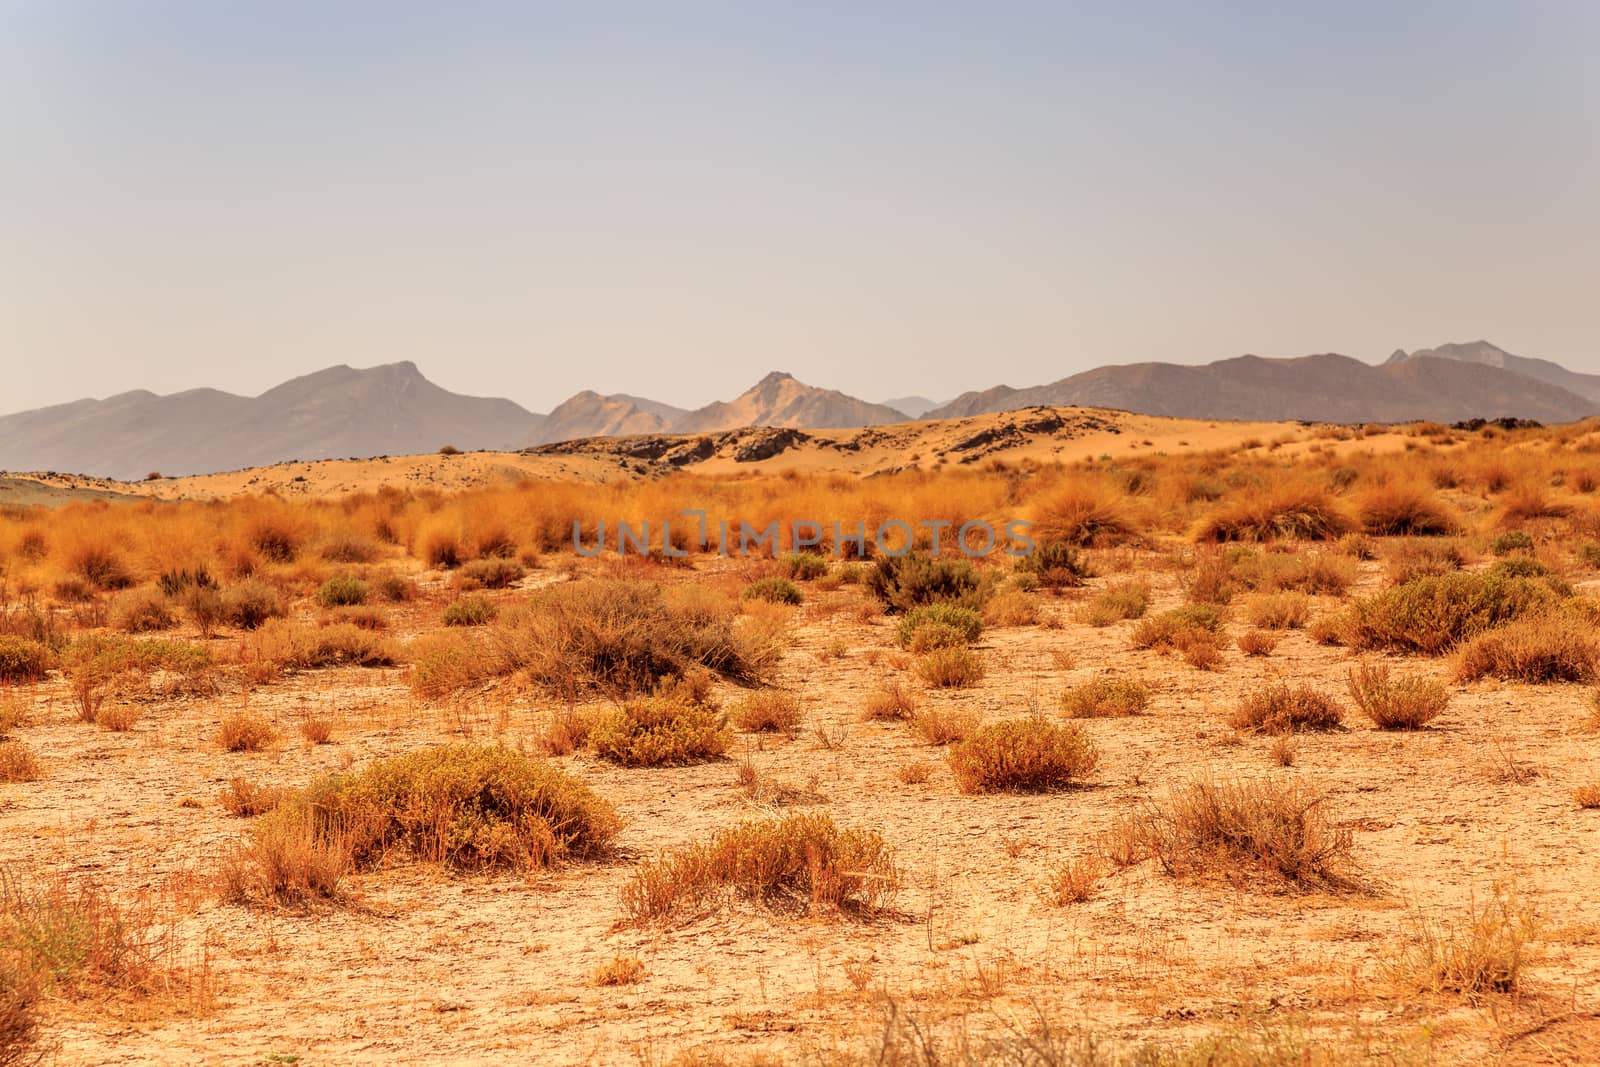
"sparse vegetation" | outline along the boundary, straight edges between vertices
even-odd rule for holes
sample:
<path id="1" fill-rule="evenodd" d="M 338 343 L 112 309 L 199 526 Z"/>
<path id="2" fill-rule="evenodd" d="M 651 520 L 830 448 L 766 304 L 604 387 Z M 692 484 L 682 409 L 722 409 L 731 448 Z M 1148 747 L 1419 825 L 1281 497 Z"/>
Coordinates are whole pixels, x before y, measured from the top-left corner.
<path id="1" fill-rule="evenodd" d="M 689 763 L 720 757 L 727 751 L 730 739 L 722 713 L 717 708 L 700 703 L 682 686 L 672 686 L 651 695 L 630 700 L 595 723 L 589 735 L 589 743 L 602 758 L 630 766 L 652 766 Z"/>
<path id="2" fill-rule="evenodd" d="M 1343 721 L 1343 709 L 1332 699 L 1308 686 L 1294 686 L 1280 682 L 1253 690 L 1240 701 L 1230 721 L 1233 727 L 1242 731 L 1278 734 L 1292 731 L 1332 729 Z"/>
<path id="3" fill-rule="evenodd" d="M 1348 686 L 1351 698 L 1359 710 L 1381 729 L 1417 730 L 1441 715 L 1449 703 L 1449 692 L 1437 681 L 1413 674 L 1393 676 L 1389 667 L 1381 664 L 1364 664 L 1350 670 L 1348 678 Z"/>
<path id="4" fill-rule="evenodd" d="M 979 654 L 965 647 L 936 647 L 918 659 L 916 663 L 916 673 L 928 686 L 935 688 L 967 688 L 977 685 L 985 675 L 984 662 Z"/>
<path id="5" fill-rule="evenodd" d="M 947 760 L 963 793 L 1014 792 L 1033 792 L 1063 789 L 1080 783 L 1098 764 L 1098 750 L 1076 726 L 1060 725 L 1036 718 L 997 722 L 980 728 L 954 747 Z"/>
<path id="6" fill-rule="evenodd" d="M 1089 682 L 1070 688 L 1061 697 L 1062 712 L 1072 718 L 1088 718 L 1117 717 L 1138 714 L 1146 708 L 1149 698 L 1149 687 L 1141 680 L 1129 677 L 1101 676 Z"/>

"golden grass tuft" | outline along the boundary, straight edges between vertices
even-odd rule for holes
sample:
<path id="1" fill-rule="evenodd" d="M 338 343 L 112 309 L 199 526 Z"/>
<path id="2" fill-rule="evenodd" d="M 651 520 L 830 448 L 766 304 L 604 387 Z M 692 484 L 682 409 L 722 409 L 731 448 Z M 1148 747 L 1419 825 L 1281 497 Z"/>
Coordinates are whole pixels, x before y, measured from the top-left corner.
<path id="1" fill-rule="evenodd" d="M 610 961 L 596 969 L 592 977 L 593 984 L 600 987 L 611 987 L 633 985 L 643 981 L 646 976 L 646 968 L 642 961 L 635 957 L 616 956 Z"/>
<path id="2" fill-rule="evenodd" d="M 878 686 L 868 693 L 863 704 L 862 718 L 871 721 L 899 721 L 911 718 L 917 711 L 917 699 L 912 690 L 898 681 L 891 681 Z"/>
<path id="3" fill-rule="evenodd" d="M 1320 487 L 1290 487 L 1261 493 L 1251 493 L 1231 502 L 1204 517 L 1194 530 L 1193 539 L 1200 542 L 1262 542 L 1276 540 L 1334 540 L 1353 530 L 1356 524 L 1332 495 Z"/>
<path id="4" fill-rule="evenodd" d="M 1032 513 L 1032 536 L 1038 545 L 1105 546 L 1136 542 L 1141 539 L 1141 530 L 1127 503 L 1126 496 L 1116 488 L 1099 482 L 1078 481 L 1056 490 L 1035 503 Z"/>
<path id="5" fill-rule="evenodd" d="M 1310 615 L 1310 600 L 1304 593 L 1292 592 L 1259 594 L 1251 598 L 1245 608 L 1245 619 L 1253 628 L 1273 630 L 1296 629 L 1304 627 Z"/>
<path id="6" fill-rule="evenodd" d="M 1342 722 L 1344 712 L 1337 702 L 1308 686 L 1293 686 L 1280 682 L 1252 690 L 1240 701 L 1230 719 L 1230 724 L 1236 729 L 1247 732 L 1279 734 L 1293 731 L 1332 729 Z"/>
<path id="7" fill-rule="evenodd" d="M 798 698 L 792 693 L 780 690 L 770 689 L 750 694 L 735 707 L 731 717 L 733 725 L 742 732 L 778 732 L 792 735 L 798 731 L 802 718 L 802 712 Z"/>
<path id="8" fill-rule="evenodd" d="M 888 846 L 878 834 L 864 829 L 839 829 L 828 815 L 806 813 L 770 820 L 742 823 L 718 832 L 707 842 L 675 848 L 640 866 L 622 889 L 622 908 L 629 921 L 638 924 L 677 921 L 703 912 L 731 897 L 766 906 L 869 917 L 892 909 L 903 879 Z"/>
<path id="9" fill-rule="evenodd" d="M 1125 619 L 1136 619 L 1142 617 L 1148 609 L 1151 590 L 1148 582 L 1137 579 L 1126 579 L 1110 583 L 1077 612 L 1078 620 L 1095 627 L 1103 627 Z"/>
<path id="10" fill-rule="evenodd" d="M 1388 975 L 1397 986 L 1408 992 L 1455 993 L 1473 1000 L 1489 994 L 1511 994 L 1521 989 L 1540 926 L 1535 910 L 1512 886 L 1501 882 L 1481 904 L 1475 897 L 1468 903 L 1462 922 L 1448 923 L 1421 915 L 1414 916 L 1407 939 L 1392 957 Z"/>
<path id="11" fill-rule="evenodd" d="M 907 721 L 912 733 L 925 744 L 933 746 L 942 746 L 962 741 L 978 729 L 979 721 L 977 714 L 965 708 L 933 707 L 913 712 Z"/>
<path id="12" fill-rule="evenodd" d="M 1357 514 L 1366 533 L 1379 536 L 1430 536 L 1454 534 L 1459 528 L 1459 523 L 1430 490 L 1419 485 L 1402 483 L 1393 483 L 1371 489 L 1360 497 L 1357 504 Z"/>
<path id="13" fill-rule="evenodd" d="M 1276 649 L 1279 639 L 1277 635 L 1269 631 L 1263 630 L 1251 630 L 1239 636 L 1236 642 L 1238 648 L 1247 655 L 1261 657 L 1270 656 Z"/>
<path id="14" fill-rule="evenodd" d="M 44 771 L 43 765 L 36 755 L 23 742 L 12 740 L 0 740 L 0 783 L 23 783 L 36 781 L 43 777 Z"/>
<path id="15" fill-rule="evenodd" d="M 1092 898 L 1106 873 L 1105 864 L 1099 856 L 1088 855 L 1063 863 L 1051 873 L 1045 891 L 1045 898 L 1054 906 L 1065 906 L 1086 901 Z"/>
<path id="16" fill-rule="evenodd" d="M 1083 732 L 1074 725 L 1059 725 L 1037 717 L 993 723 L 977 730 L 954 747 L 947 758 L 960 790 L 969 794 L 999 792 L 1039 792 L 1061 790 L 1080 783 L 1097 766 L 1098 752 Z"/>
<path id="17" fill-rule="evenodd" d="M 227 752 L 258 752 L 277 740 L 278 733 L 272 722 L 258 713 L 246 710 L 239 710 L 225 715 L 216 734 L 216 742 Z"/>
<path id="18" fill-rule="evenodd" d="M 595 723 L 587 742 L 601 758 L 627 766 L 654 766 L 684 764 L 719 758 L 727 751 L 730 741 L 725 719 L 720 710 L 697 701 L 680 686 L 662 688 L 655 694 L 630 700 Z"/>

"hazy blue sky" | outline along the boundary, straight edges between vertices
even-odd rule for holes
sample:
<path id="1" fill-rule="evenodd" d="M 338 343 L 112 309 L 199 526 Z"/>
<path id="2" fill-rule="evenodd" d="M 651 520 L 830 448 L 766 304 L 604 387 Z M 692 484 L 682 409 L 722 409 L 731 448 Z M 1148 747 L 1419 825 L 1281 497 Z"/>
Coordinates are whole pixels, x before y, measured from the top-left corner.
<path id="1" fill-rule="evenodd" d="M 441 385 L 547 409 L 581 387 L 633 392 L 688 406 L 734 395 L 771 368 L 871 398 L 1045 382 L 1101 363 L 1338 351 L 1375 361 L 1394 349 L 1485 337 L 1517 353 L 1600 370 L 1600 2 L 1170 3 L 485 3 L 0 0 L 0 412 L 145 386 L 163 392 L 207 384 L 249 393 L 320 366 L 414 360 Z"/>

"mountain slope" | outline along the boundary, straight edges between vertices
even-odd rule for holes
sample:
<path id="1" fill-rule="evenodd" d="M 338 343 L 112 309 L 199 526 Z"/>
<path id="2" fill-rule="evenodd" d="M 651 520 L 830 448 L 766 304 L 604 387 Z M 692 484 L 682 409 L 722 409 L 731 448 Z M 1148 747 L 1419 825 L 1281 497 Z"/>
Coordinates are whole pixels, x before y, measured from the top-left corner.
<path id="1" fill-rule="evenodd" d="M 1002 387 L 983 393 L 969 393 L 926 414 L 928 418 L 948 418 L 1041 405 L 1105 407 L 1153 415 L 1252 420 L 1282 419 L 1350 422 L 1393 422 L 1426 419 L 1451 422 L 1474 417 L 1514 416 L 1548 422 L 1569 422 L 1595 413 L 1600 405 L 1566 389 L 1495 366 L 1419 354 L 1376 367 L 1336 353 L 1288 359 L 1270 359 L 1249 355 L 1198 366 L 1152 363 L 1102 367 L 1042 386 L 1018 390 Z"/>
<path id="2" fill-rule="evenodd" d="M 524 443 L 529 446 L 588 437 L 664 432 L 673 414 L 683 414 L 682 410 L 620 394 L 607 396 L 586 389 L 570 397 L 543 419 L 539 427 Z"/>
<path id="3" fill-rule="evenodd" d="M 453 444 L 461 448 L 511 448 L 532 435 L 542 419 L 510 401 L 460 396 L 427 381 L 413 363 L 405 362 L 358 370 L 344 365 L 296 378 L 252 399 L 205 388 L 167 396 L 138 391 L 100 400 L 84 400 L 0 418 L 0 469 L 76 471 L 133 480 L 153 470 L 170 475 L 207 472 L 270 464 L 286 460 L 415 453 Z"/>
<path id="4" fill-rule="evenodd" d="M 1496 367 L 1567 390 L 1600 406 L 1600 375 L 1585 374 L 1573 371 L 1551 361 L 1514 355 L 1486 341 L 1446 344 L 1430 349 L 1421 349 L 1408 354 L 1398 349 L 1384 365 L 1401 363 L 1411 359 L 1433 357 L 1467 363 Z"/>
<path id="5" fill-rule="evenodd" d="M 785 372 L 772 372 L 733 401 L 713 403 L 673 420 L 670 429 L 675 433 L 709 432 L 748 426 L 765 426 L 807 428 L 846 428 L 907 421 L 903 413 L 887 406 L 866 402 L 834 390 L 825 390 L 804 384 Z"/>

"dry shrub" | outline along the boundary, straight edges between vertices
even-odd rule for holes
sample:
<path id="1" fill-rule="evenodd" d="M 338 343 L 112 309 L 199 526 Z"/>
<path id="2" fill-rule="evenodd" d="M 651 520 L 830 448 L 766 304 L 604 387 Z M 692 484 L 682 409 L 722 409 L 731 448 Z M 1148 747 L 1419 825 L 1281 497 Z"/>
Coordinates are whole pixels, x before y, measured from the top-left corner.
<path id="1" fill-rule="evenodd" d="M 270 619 L 284 617 L 287 613 L 287 603 L 281 592 L 271 585 L 258 579 L 247 579 L 223 590 L 221 595 L 222 615 L 233 627 L 246 630 L 255 630 Z"/>
<path id="2" fill-rule="evenodd" d="M 1297 591 L 1305 594 L 1343 596 L 1359 574 L 1355 562 L 1344 555 L 1326 551 L 1258 552 L 1234 546 L 1226 551 L 1233 555 L 1231 570 L 1235 579 L 1246 587 L 1263 593 Z"/>
<path id="3" fill-rule="evenodd" d="M 458 598 L 446 606 L 442 615 L 442 621 L 445 626 L 462 627 L 483 626 L 493 621 L 498 614 L 498 610 L 492 601 L 482 595 L 470 594 Z"/>
<path id="4" fill-rule="evenodd" d="M 1193 605 L 1171 610 L 1142 620 L 1132 633 L 1131 642 L 1133 648 L 1166 651 L 1179 649 L 1197 633 L 1214 638 L 1222 630 L 1222 618 L 1215 609 L 1204 605 Z"/>
<path id="5" fill-rule="evenodd" d="M 1279 682 L 1250 692 L 1240 702 L 1230 720 L 1231 726 L 1242 731 L 1279 734 L 1293 731 L 1331 729 L 1342 723 L 1343 710 L 1335 701 L 1308 686 L 1292 686 Z"/>
<path id="6" fill-rule="evenodd" d="M 377 559 L 380 553 L 380 549 L 377 543 L 370 539 L 349 531 L 334 531 L 323 540 L 318 550 L 321 558 L 325 561 L 335 563 L 370 563 Z"/>
<path id="7" fill-rule="evenodd" d="M 39 1036 L 40 1022 L 38 1013 L 40 992 L 38 979 L 24 968 L 20 962 L 0 954 L 0 1067 L 32 1067 L 44 1061 L 44 1052 L 36 1047 Z"/>
<path id="8" fill-rule="evenodd" d="M 715 707 L 703 704 L 693 698 L 682 685 L 664 687 L 651 695 L 630 700 L 595 723 L 589 735 L 589 744 L 601 758 L 629 766 L 653 766 L 691 763 L 718 758 L 726 752 L 730 742 L 724 715 Z"/>
<path id="9" fill-rule="evenodd" d="M 1438 539 L 1407 540 L 1389 543 L 1385 551 L 1385 574 L 1393 584 L 1400 585 L 1421 577 L 1435 577 L 1459 571 L 1469 559 L 1464 548 L 1458 541 Z"/>
<path id="10" fill-rule="evenodd" d="M 1063 693 L 1060 703 L 1063 713 L 1072 718 L 1120 717 L 1137 714 L 1146 708 L 1149 698 L 1149 687 L 1137 678 L 1103 676 L 1069 689 Z"/>
<path id="11" fill-rule="evenodd" d="M 862 715 L 865 720 L 895 721 L 908 719 L 914 715 L 917 709 L 916 697 L 910 688 L 897 681 L 893 681 L 878 686 L 866 695 Z"/>
<path id="12" fill-rule="evenodd" d="M 285 798 L 289 791 L 281 787 L 265 786 L 235 776 L 219 796 L 219 803 L 232 815 L 238 817 L 253 817 L 274 809 Z"/>
<path id="13" fill-rule="evenodd" d="M 1148 609 L 1150 594 L 1149 583 L 1142 580 L 1126 579 L 1110 583 L 1077 612 L 1077 619 L 1094 627 L 1103 627 L 1125 619 L 1134 619 L 1142 617 Z"/>
<path id="14" fill-rule="evenodd" d="M 1409 936 L 1389 965 L 1389 975 L 1398 987 L 1410 992 L 1455 993 L 1474 999 L 1490 993 L 1515 993 L 1520 987 L 1531 956 L 1530 945 L 1538 939 L 1539 923 L 1533 907 L 1521 898 L 1513 885 L 1496 884 L 1490 897 L 1480 905 L 1475 896 L 1469 903 L 1462 923 L 1448 924 L 1417 914 L 1413 919 Z"/>
<path id="15" fill-rule="evenodd" d="M 1240 636 L 1237 640 L 1237 647 L 1248 656 L 1269 656 L 1276 649 L 1279 639 L 1277 635 L 1271 632 L 1263 630 L 1250 630 Z"/>
<path id="16" fill-rule="evenodd" d="M 1324 797 L 1312 795 L 1302 784 L 1270 781 L 1222 782 L 1195 780 L 1174 789 L 1164 803 L 1151 805 L 1118 820 L 1105 843 L 1110 859 L 1122 866 L 1151 857 L 1170 875 L 1237 874 L 1254 870 L 1301 888 L 1345 889 L 1355 887 L 1351 864 L 1351 831 L 1335 826 L 1324 813 Z"/>
<path id="17" fill-rule="evenodd" d="M 1231 502 L 1202 519 L 1194 534 L 1194 540 L 1204 542 L 1261 542 L 1281 539 L 1294 540 L 1332 540 L 1352 531 L 1355 524 L 1332 495 L 1319 487 L 1289 487 L 1260 494 L 1251 493 Z"/>
<path id="18" fill-rule="evenodd" d="M 928 781 L 933 771 L 933 765 L 926 761 L 918 760 L 908 762 L 897 768 L 895 773 L 897 780 L 904 784 L 910 785 L 921 784 Z"/>
<path id="19" fill-rule="evenodd" d="M 48 646 L 36 640 L 0 633 L 0 684 L 29 684 L 43 679 L 49 669 L 55 665 L 55 657 Z"/>
<path id="20" fill-rule="evenodd" d="M 1348 677 L 1349 694 L 1356 705 L 1379 729 L 1418 729 L 1439 716 L 1448 706 L 1449 694 L 1443 685 L 1434 680 L 1415 674 L 1394 677 L 1386 664 L 1364 664 L 1350 670 Z"/>
<path id="21" fill-rule="evenodd" d="M 1033 625 L 1039 621 L 1039 606 L 1036 598 L 1020 589 L 1006 589 L 994 595 L 983 607 L 982 621 L 988 626 L 1009 627 Z"/>
<path id="22" fill-rule="evenodd" d="M 141 717 L 140 709 L 132 704 L 98 705 L 94 715 L 94 723 L 109 732 L 129 732 Z"/>
<path id="23" fill-rule="evenodd" d="M 1104 864 L 1099 856 L 1087 855 L 1064 863 L 1051 874 L 1045 892 L 1046 899 L 1055 906 L 1065 906 L 1090 900 L 1106 872 Z"/>
<path id="24" fill-rule="evenodd" d="M 1075 726 L 1056 724 L 1037 718 L 997 722 L 979 729 L 951 750 L 948 760 L 960 791 L 970 794 L 1002 791 L 1031 792 L 1065 789 L 1078 783 L 1097 766 L 1098 753 L 1085 734 Z"/>
<path id="25" fill-rule="evenodd" d="M 641 865 L 622 891 L 622 907 L 633 923 L 668 922 L 701 913 L 729 896 L 765 905 L 868 916 L 891 910 L 903 880 L 888 846 L 877 833 L 861 829 L 840 830 L 826 814 L 794 814 L 775 820 L 747 822 L 719 831 L 707 842 L 679 847 Z"/>
<path id="26" fill-rule="evenodd" d="M 515 560 L 496 557 L 473 560 L 462 567 L 457 576 L 461 589 L 483 588 L 502 589 L 514 585 L 525 577 L 526 569 Z"/>
<path id="27" fill-rule="evenodd" d="M 1226 604 L 1230 602 L 1242 584 L 1234 572 L 1234 561 L 1229 554 L 1217 549 L 1199 551 L 1191 569 L 1179 578 L 1188 602 L 1196 604 Z"/>
<path id="28" fill-rule="evenodd" d="M 1302 628 L 1308 620 L 1310 612 L 1310 600 L 1304 593 L 1292 592 L 1257 594 L 1247 603 L 1245 614 L 1250 625 L 1259 629 L 1281 630 Z"/>
<path id="29" fill-rule="evenodd" d="M 340 882 L 353 867 L 351 835 L 330 825 L 326 814 L 306 804 L 282 802 L 256 822 L 246 842 L 225 858 L 218 879 L 223 897 L 239 903 L 267 900 L 295 906 L 338 897 Z"/>
<path id="30" fill-rule="evenodd" d="M 904 613 L 896 627 L 897 640 L 901 646 L 915 652 L 922 652 L 937 648 L 961 645 L 977 640 L 983 629 L 984 617 L 977 611 L 944 602 L 917 606 Z"/>
<path id="31" fill-rule="evenodd" d="M 1354 602 L 1340 626 L 1341 637 L 1351 648 L 1440 654 L 1459 642 L 1547 606 L 1555 599 L 1549 585 L 1537 579 L 1511 578 L 1491 573 L 1456 573 L 1416 579 Z"/>
<path id="32" fill-rule="evenodd" d="M 271 722 L 260 714 L 246 710 L 228 713 L 221 721 L 215 740 L 227 752 L 250 752 L 259 751 L 277 740 L 277 731 Z"/>
<path id="33" fill-rule="evenodd" d="M 156 588 L 143 588 L 127 591 L 118 595 L 112 606 L 111 617 L 114 626 L 127 633 L 141 633 L 166 630 L 173 627 L 177 621 L 170 600 Z"/>
<path id="34" fill-rule="evenodd" d="M 1429 490 L 1417 485 L 1399 483 L 1377 487 L 1363 494 L 1357 503 L 1357 512 L 1366 533 L 1382 536 L 1448 535 L 1457 531 L 1459 523 Z"/>
<path id="35" fill-rule="evenodd" d="M 299 733 L 304 740 L 314 745 L 328 744 L 332 736 L 333 722 L 327 717 L 315 716 L 303 720 L 299 727 Z"/>
<path id="36" fill-rule="evenodd" d="M 866 575 L 867 590 L 891 612 L 906 613 L 921 605 L 945 604 L 977 610 L 992 592 L 970 560 L 962 558 L 932 558 L 915 553 L 901 556 L 879 558 Z"/>
<path id="37" fill-rule="evenodd" d="M 800 725 L 802 714 L 798 699 L 791 693 L 780 690 L 764 690 L 747 696 L 732 712 L 732 722 L 737 729 L 747 732 L 781 732 L 787 734 L 794 734 Z"/>
<path id="38" fill-rule="evenodd" d="M 977 730 L 979 721 L 976 713 L 964 708 L 929 708 L 913 712 L 907 721 L 913 733 L 925 744 L 939 746 L 960 742 Z"/>
<path id="39" fill-rule="evenodd" d="M 1032 536 L 1039 545 L 1105 546 L 1137 542 L 1142 538 L 1138 523 L 1128 506 L 1126 496 L 1116 488 L 1099 482 L 1078 481 L 1059 489 L 1036 502 L 1032 514 Z"/>
<path id="40" fill-rule="evenodd" d="M 638 984 L 646 977 L 646 969 L 642 961 L 635 957 L 617 956 L 597 969 L 593 976 L 593 984 L 602 987 L 611 987 Z"/>
<path id="41" fill-rule="evenodd" d="M 1091 576 L 1090 567 L 1077 547 L 1059 542 L 1050 542 L 1038 547 L 1032 552 L 1016 561 L 1015 565 L 1016 579 L 1027 588 L 1042 588 L 1056 590 L 1081 586 Z"/>
<path id="42" fill-rule="evenodd" d="M 1510 490 L 1502 497 L 1498 523 L 1503 526 L 1517 526 L 1532 520 L 1562 518 L 1569 516 L 1573 510 L 1571 505 L 1555 500 L 1537 486 L 1521 485 Z"/>
<path id="43" fill-rule="evenodd" d="M 288 670 L 306 670 L 337 666 L 393 666 L 401 658 L 397 646 L 386 637 L 348 622 L 332 622 L 326 625 L 317 626 L 286 619 L 269 620 L 257 633 L 254 646 L 257 662 Z"/>
<path id="44" fill-rule="evenodd" d="M 1269 756 L 1276 765 L 1283 767 L 1289 767 L 1293 765 L 1298 757 L 1299 743 L 1295 736 L 1291 734 L 1279 734 L 1274 737 L 1269 749 Z"/>
<path id="45" fill-rule="evenodd" d="M 0 740 L 0 783 L 20 783 L 36 781 L 43 777 L 43 767 L 41 762 L 33 752 L 20 741 L 8 740 Z"/>
<path id="46" fill-rule="evenodd" d="M 965 647 L 944 647 L 935 649 L 922 656 L 916 661 L 915 670 L 924 683 L 934 688 L 968 688 L 976 685 L 983 679 L 985 672 L 984 661 L 979 654 Z"/>
<path id="47" fill-rule="evenodd" d="M 591 711 L 578 709 L 575 705 L 570 704 L 551 714 L 536 742 L 541 751 L 550 756 L 566 756 L 587 745 L 598 716 Z"/>
<path id="48" fill-rule="evenodd" d="M 1595 639 L 1593 626 L 1564 613 L 1544 613 L 1527 616 L 1468 640 L 1459 650 L 1456 673 L 1458 681 L 1473 681 L 1487 676 L 1535 684 L 1563 682 L 1592 682 L 1600 673 L 1600 643 Z"/>
<path id="49" fill-rule="evenodd" d="M 1583 785 L 1574 790 L 1574 800 L 1581 809 L 1591 809 L 1600 808 L 1600 781 Z"/>

